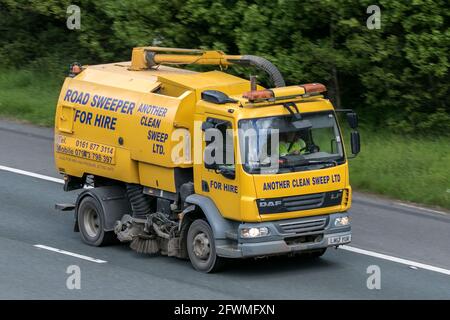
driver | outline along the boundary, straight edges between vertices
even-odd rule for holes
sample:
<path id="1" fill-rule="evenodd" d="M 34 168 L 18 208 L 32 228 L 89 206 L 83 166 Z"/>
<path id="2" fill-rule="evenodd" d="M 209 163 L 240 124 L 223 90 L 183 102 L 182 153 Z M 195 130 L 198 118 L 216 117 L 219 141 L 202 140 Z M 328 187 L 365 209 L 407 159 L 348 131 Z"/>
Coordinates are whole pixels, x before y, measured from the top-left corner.
<path id="1" fill-rule="evenodd" d="M 290 131 L 292 132 L 287 132 L 280 134 L 279 149 L 279 156 L 294 155 L 298 155 L 306 148 L 306 144 L 304 140 L 300 138 L 299 133 L 295 131 Z"/>

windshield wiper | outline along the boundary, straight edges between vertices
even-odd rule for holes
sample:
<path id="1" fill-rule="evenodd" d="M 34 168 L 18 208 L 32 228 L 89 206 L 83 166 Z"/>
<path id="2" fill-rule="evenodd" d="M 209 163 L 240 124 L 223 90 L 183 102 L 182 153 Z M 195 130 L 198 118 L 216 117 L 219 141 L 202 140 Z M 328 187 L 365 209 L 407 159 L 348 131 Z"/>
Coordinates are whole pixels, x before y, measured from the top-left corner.
<path id="1" fill-rule="evenodd" d="M 337 161 L 332 159 L 328 159 L 330 160 L 307 160 L 304 164 L 300 164 L 303 165 L 320 164 L 332 164 L 332 166 L 337 166 Z"/>
<path id="2" fill-rule="evenodd" d="M 333 159 L 323 160 L 306 160 L 306 159 L 302 161 L 297 163 L 289 164 L 285 163 L 280 165 L 278 169 L 278 171 L 283 170 L 288 170 L 292 172 L 299 171 L 299 167 L 300 168 L 312 165 L 316 165 L 325 164 L 330 166 L 328 167 L 333 167 L 338 165 L 337 161 Z M 260 173 L 265 169 L 262 167 L 252 167 L 254 168 L 249 168 L 247 169 L 250 174 Z M 267 172 L 268 171 L 272 170 L 272 168 L 267 168 Z"/>
<path id="3" fill-rule="evenodd" d="M 332 167 L 337 166 L 337 161 L 332 159 L 324 160 L 309 160 L 305 159 L 302 161 L 300 161 L 296 163 L 286 164 L 280 167 L 285 168 L 287 168 L 293 170 L 294 170 L 298 167 L 304 167 L 313 165 L 317 165 L 324 164 L 328 166 L 328 167 Z"/>

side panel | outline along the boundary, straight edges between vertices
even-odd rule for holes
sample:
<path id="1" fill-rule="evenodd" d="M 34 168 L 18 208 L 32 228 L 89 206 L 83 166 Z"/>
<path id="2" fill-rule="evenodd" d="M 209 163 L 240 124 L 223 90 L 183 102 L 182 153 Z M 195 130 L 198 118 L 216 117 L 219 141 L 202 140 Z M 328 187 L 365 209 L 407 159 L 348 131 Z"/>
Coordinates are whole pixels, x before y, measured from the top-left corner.
<path id="1" fill-rule="evenodd" d="M 86 173 L 98 175 L 126 182 L 138 183 L 138 178 L 137 162 L 132 160 L 131 151 L 127 142 L 125 125 L 136 112 L 138 102 L 142 94 L 138 92 L 98 85 L 75 78 L 67 78 L 65 82 L 57 105 L 55 135 L 55 161 L 57 168 L 60 172 L 79 177 Z M 73 114 L 72 125 L 65 124 L 70 122 L 69 114 Z M 72 113 L 64 111 L 72 108 Z M 72 130 L 65 130 L 71 126 Z"/>
<path id="2" fill-rule="evenodd" d="M 176 192 L 175 182 L 174 175 L 174 169 L 172 168 L 163 167 L 141 162 L 139 162 L 139 171 L 140 183 L 143 185 L 172 192 Z"/>
<path id="3" fill-rule="evenodd" d="M 179 155 L 173 156 L 173 148 L 179 144 L 179 140 L 172 141 L 174 130 L 182 130 L 184 135 L 191 130 L 195 95 L 190 91 L 186 91 L 178 97 L 172 97 L 150 92 L 142 92 L 123 89 L 116 85 L 112 86 L 102 85 L 87 81 L 80 76 L 75 78 L 67 78 L 62 89 L 57 107 L 55 119 L 55 161 L 58 172 L 80 177 L 84 174 L 92 174 L 126 182 L 146 185 L 173 192 L 175 187 L 174 167 L 188 168 L 193 166 L 191 161 L 179 161 Z M 176 117 L 179 111 L 183 117 Z M 182 119 L 178 123 L 175 119 Z M 140 168 L 145 171 L 140 173 Z"/>

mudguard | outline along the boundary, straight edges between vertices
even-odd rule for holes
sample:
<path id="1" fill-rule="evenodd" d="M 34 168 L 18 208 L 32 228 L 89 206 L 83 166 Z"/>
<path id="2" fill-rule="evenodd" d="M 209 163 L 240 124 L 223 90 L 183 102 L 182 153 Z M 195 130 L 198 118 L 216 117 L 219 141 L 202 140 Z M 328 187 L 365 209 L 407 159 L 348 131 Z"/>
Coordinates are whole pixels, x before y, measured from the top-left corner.
<path id="1" fill-rule="evenodd" d="M 77 198 L 75 210 L 75 231 L 79 231 L 78 226 L 78 207 L 84 197 L 91 196 L 97 200 L 98 200 L 102 207 L 103 211 L 105 224 L 104 231 L 113 231 L 116 221 L 121 219 L 124 214 L 131 214 L 132 210 L 124 187 L 118 186 L 105 186 L 103 187 L 98 187 L 84 190 Z"/>
<path id="2" fill-rule="evenodd" d="M 230 230 L 236 230 L 238 226 L 234 225 L 239 223 L 229 220 L 225 219 L 220 213 L 213 201 L 208 197 L 196 194 L 192 194 L 194 195 L 190 195 L 186 198 L 186 202 L 198 206 L 202 210 L 206 217 L 212 229 L 214 234 L 214 238 L 218 240 L 221 239 L 226 239 L 226 232 Z"/>

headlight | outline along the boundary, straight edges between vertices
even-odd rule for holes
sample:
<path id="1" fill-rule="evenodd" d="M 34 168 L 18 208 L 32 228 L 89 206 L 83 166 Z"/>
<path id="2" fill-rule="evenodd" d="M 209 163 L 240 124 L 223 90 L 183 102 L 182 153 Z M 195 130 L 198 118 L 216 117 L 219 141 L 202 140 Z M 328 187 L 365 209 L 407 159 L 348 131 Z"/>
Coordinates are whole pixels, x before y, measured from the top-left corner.
<path id="1" fill-rule="evenodd" d="M 269 234 L 269 229 L 266 227 L 254 227 L 250 228 L 243 228 L 240 230 L 240 234 L 242 238 L 254 238 L 266 236 Z"/>
<path id="2" fill-rule="evenodd" d="M 335 226 L 346 226 L 350 224 L 350 217 L 346 216 L 342 216 L 344 217 L 340 217 L 336 218 L 334 222 Z"/>

